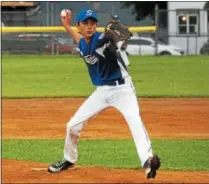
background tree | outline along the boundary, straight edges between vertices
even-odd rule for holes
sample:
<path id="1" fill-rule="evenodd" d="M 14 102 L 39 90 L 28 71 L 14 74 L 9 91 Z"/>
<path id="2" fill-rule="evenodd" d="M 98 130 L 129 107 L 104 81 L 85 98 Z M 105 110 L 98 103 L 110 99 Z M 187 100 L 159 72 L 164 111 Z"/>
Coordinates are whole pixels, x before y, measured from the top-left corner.
<path id="1" fill-rule="evenodd" d="M 148 15 L 152 15 L 150 16 L 154 17 L 155 5 L 158 4 L 160 10 L 161 9 L 167 9 L 167 2 L 163 1 L 128 1 L 130 2 L 125 1 L 127 2 L 121 2 L 123 8 L 128 7 L 133 7 L 133 11 L 132 13 L 136 15 L 136 20 L 140 20 L 146 17 Z"/>

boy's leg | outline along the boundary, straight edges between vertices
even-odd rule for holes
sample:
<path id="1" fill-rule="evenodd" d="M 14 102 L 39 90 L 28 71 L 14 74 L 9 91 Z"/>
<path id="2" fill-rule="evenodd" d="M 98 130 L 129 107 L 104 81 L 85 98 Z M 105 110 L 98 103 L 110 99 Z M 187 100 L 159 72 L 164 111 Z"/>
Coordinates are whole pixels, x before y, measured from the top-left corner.
<path id="1" fill-rule="evenodd" d="M 107 107 L 107 103 L 105 101 L 105 95 L 103 95 L 102 91 L 98 90 L 96 90 L 80 107 L 75 114 L 70 120 L 67 124 L 66 136 L 64 150 L 64 164 L 60 162 L 60 164 L 64 165 L 65 164 L 69 165 L 70 164 L 74 164 L 77 160 L 77 146 L 79 139 L 80 133 L 88 119 Z M 48 170 L 50 171 L 48 172 L 59 172 L 65 169 L 56 169 L 52 168 L 56 165 L 56 163 L 51 165 Z"/>
<path id="2" fill-rule="evenodd" d="M 119 98 L 114 98 L 111 105 L 118 109 L 123 115 L 125 119 L 128 124 L 135 143 L 138 155 L 141 161 L 141 164 L 144 168 L 146 162 L 151 158 L 153 158 L 153 153 L 150 140 L 146 130 L 144 126 L 140 116 L 139 107 L 136 95 L 135 96 L 135 91 L 134 87 L 131 83 L 126 85 L 117 91 L 118 95 L 115 95 Z"/>
<path id="3" fill-rule="evenodd" d="M 103 95 L 102 91 L 98 90 L 96 90 L 80 107 L 75 114 L 67 124 L 67 128 L 66 135 L 64 150 L 64 158 L 70 162 L 74 164 L 77 160 L 77 146 L 79 139 L 81 130 L 83 129 L 85 125 L 89 118 L 95 115 L 104 109 L 107 108 L 107 104 L 105 100 L 105 95 Z"/>
<path id="4" fill-rule="evenodd" d="M 123 115 L 125 119 L 128 124 L 135 143 L 138 155 L 141 161 L 142 166 L 146 161 L 149 157 L 153 156 L 151 144 L 151 142 L 141 119 L 139 109 L 137 98 L 136 98 L 134 90 L 131 86 L 131 84 L 126 84 L 125 86 L 124 84 L 124 89 L 122 88 L 119 90 L 117 90 L 119 94 L 115 96 L 118 98 L 114 98 L 111 105 L 120 111 Z"/>

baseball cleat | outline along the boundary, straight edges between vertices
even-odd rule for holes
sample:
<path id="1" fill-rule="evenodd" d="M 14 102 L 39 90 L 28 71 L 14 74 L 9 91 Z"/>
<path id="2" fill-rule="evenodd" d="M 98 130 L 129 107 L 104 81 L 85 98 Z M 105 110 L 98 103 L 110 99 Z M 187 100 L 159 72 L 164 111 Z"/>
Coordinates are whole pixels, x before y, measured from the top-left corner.
<path id="1" fill-rule="evenodd" d="M 151 178 L 155 178 L 157 173 L 156 171 L 160 168 L 161 162 L 160 164 L 160 159 L 159 157 L 154 155 L 155 156 L 150 157 L 145 163 L 143 167 L 145 168 L 145 172 L 147 179 Z"/>
<path id="2" fill-rule="evenodd" d="M 48 172 L 53 173 L 57 173 L 63 171 L 61 170 L 66 170 L 72 168 L 76 167 L 74 166 L 76 165 L 72 163 L 64 159 L 60 161 L 58 161 L 55 163 L 54 163 L 48 167 Z"/>

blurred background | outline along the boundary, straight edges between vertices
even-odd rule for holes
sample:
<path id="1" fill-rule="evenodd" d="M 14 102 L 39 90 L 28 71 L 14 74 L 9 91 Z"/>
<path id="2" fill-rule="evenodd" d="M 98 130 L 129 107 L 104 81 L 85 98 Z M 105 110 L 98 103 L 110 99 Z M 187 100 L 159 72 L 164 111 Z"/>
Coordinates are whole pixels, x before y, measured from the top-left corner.
<path id="1" fill-rule="evenodd" d="M 117 14 L 122 24 L 128 27 L 149 26 L 157 26 L 156 32 L 140 32 L 134 33 L 134 35 L 126 44 L 126 51 L 128 55 L 180 55 L 203 54 L 209 54 L 209 2 L 205 1 L 189 2 L 182 2 L 150 1 L 118 2 L 87 1 L 79 2 L 45 1 L 32 1 L 28 2 L 16 1 L 1 2 L 1 26 L 11 27 L 24 26 L 22 27 L 39 26 L 61 26 L 60 17 L 60 11 L 66 8 L 71 9 L 73 13 L 72 26 L 75 26 L 75 19 L 79 11 L 86 9 L 94 9 L 98 14 L 100 27 L 104 27 L 110 20 L 110 15 Z M 78 54 L 77 47 L 71 37 L 65 32 L 20 32 L 16 33 L 2 33 L 2 54 L 46 54 L 50 55 L 71 54 L 76 55 Z"/>

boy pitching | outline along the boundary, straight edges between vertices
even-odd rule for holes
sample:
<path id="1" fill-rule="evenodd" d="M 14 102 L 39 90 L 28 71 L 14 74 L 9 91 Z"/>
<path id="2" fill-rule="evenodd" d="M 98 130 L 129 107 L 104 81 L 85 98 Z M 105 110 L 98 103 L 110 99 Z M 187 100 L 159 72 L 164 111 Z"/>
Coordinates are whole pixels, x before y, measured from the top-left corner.
<path id="1" fill-rule="evenodd" d="M 66 30 L 73 38 L 78 45 L 79 46 L 80 54 L 86 64 L 92 83 L 96 86 L 96 90 L 91 95 L 81 106 L 67 124 L 66 136 L 64 148 L 64 158 L 61 160 L 56 162 L 48 167 L 48 171 L 52 173 L 57 173 L 63 170 L 70 169 L 74 167 L 78 158 L 77 147 L 81 131 L 89 119 L 96 114 L 109 107 L 113 107 L 120 111 L 124 117 L 129 127 L 136 146 L 136 149 L 143 168 L 145 169 L 146 177 L 149 178 L 155 178 L 156 174 L 156 170 L 158 170 L 160 166 L 160 161 L 159 157 L 153 154 L 150 140 L 147 133 L 140 116 L 139 107 L 133 83 L 124 63 L 118 52 L 117 48 L 113 46 L 111 38 L 104 33 L 100 33 L 96 31 L 98 21 L 97 14 L 91 10 L 84 10 L 80 12 L 77 18 L 77 26 L 79 33 L 73 30 L 70 25 L 71 17 L 71 13 L 68 9 L 66 12 L 66 16 L 61 16 L 61 20 L 63 25 Z"/>

